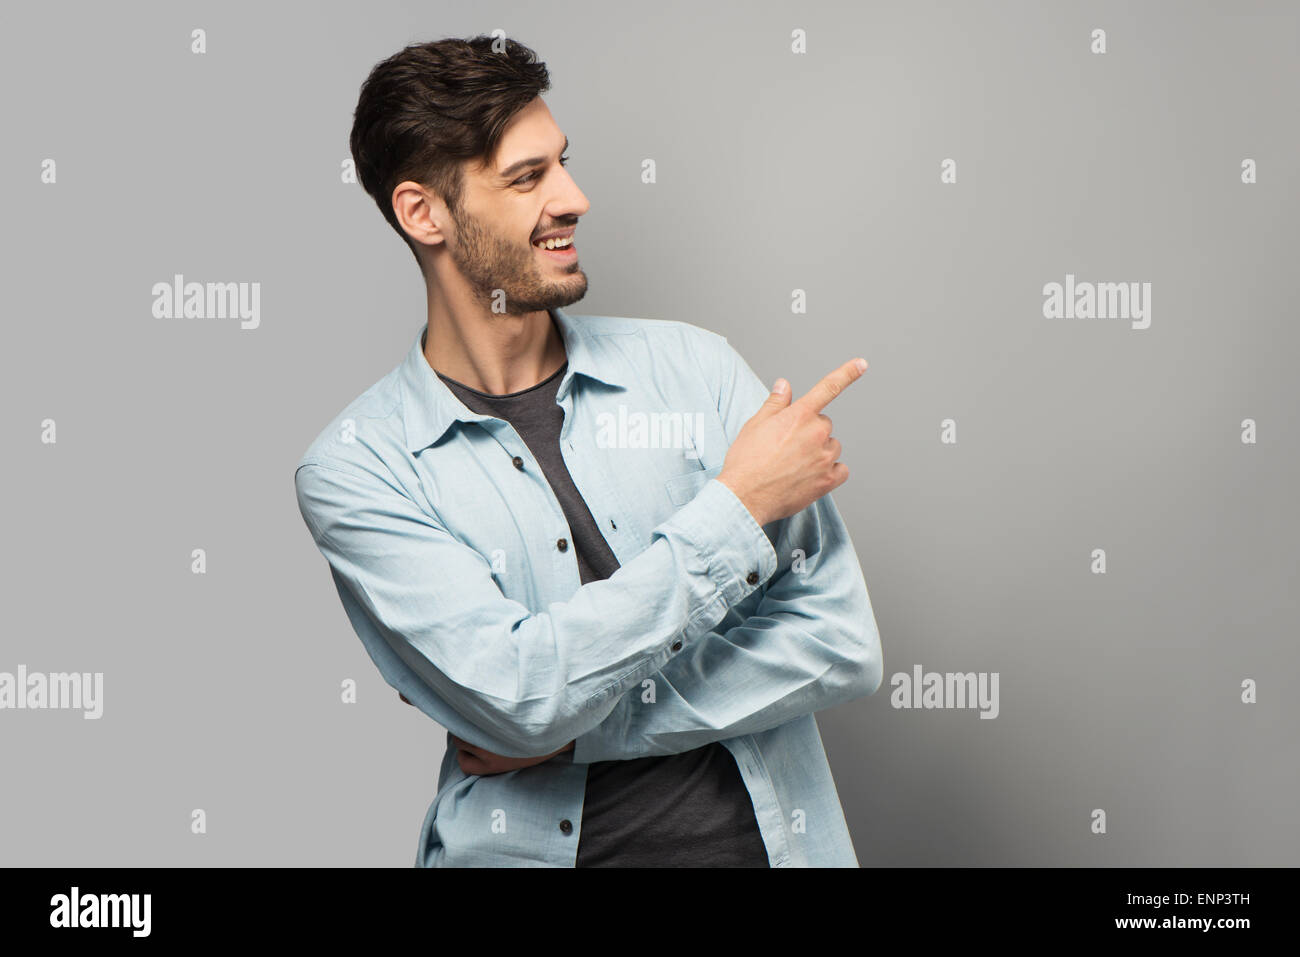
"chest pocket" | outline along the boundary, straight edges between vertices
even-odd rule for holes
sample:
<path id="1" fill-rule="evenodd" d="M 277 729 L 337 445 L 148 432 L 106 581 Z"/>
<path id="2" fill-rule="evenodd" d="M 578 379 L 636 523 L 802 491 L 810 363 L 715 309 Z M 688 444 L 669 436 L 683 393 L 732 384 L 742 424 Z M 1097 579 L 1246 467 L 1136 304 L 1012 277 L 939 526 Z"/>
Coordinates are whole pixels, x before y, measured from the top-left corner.
<path id="1" fill-rule="evenodd" d="M 706 469 L 697 469 L 669 479 L 664 483 L 669 498 L 674 505 L 681 506 L 691 501 L 706 482 L 720 474 L 722 465 Z"/>

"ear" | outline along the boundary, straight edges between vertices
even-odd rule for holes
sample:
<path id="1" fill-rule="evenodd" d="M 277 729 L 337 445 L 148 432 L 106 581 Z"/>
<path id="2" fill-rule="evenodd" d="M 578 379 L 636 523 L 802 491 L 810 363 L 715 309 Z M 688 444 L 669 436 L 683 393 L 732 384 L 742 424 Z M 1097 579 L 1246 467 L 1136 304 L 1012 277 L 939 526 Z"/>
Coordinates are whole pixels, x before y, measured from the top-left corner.
<path id="1" fill-rule="evenodd" d="M 437 245 L 447 240 L 443 229 L 452 222 L 449 212 L 441 197 L 415 181 L 407 180 L 395 186 L 391 200 L 394 213 L 400 226 L 413 242 L 427 246 Z"/>

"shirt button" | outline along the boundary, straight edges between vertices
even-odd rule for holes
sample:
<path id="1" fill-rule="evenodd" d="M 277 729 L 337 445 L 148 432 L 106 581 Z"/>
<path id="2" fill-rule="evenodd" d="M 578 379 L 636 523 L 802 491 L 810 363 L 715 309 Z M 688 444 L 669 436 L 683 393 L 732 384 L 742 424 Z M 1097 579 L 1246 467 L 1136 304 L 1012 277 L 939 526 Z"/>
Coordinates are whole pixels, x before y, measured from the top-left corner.
<path id="1" fill-rule="evenodd" d="M 568 546 L 566 539 L 560 538 L 557 542 L 557 547 L 559 551 L 563 552 L 567 550 Z"/>
<path id="2" fill-rule="evenodd" d="M 560 822 L 559 826 L 561 831 L 566 834 L 570 833 L 572 830 L 572 823 L 567 819 L 565 819 Z"/>
<path id="3" fill-rule="evenodd" d="M 522 471 L 524 467 L 523 461 L 521 457 L 515 456 L 512 460 L 513 464 L 517 469 Z"/>
<path id="4" fill-rule="evenodd" d="M 671 650 L 675 652 L 681 650 L 682 646 L 682 641 L 678 640 L 671 645 Z"/>
<path id="5" fill-rule="evenodd" d="M 757 572 L 751 571 L 748 576 L 746 580 L 748 584 L 753 585 L 757 583 L 759 579 Z"/>

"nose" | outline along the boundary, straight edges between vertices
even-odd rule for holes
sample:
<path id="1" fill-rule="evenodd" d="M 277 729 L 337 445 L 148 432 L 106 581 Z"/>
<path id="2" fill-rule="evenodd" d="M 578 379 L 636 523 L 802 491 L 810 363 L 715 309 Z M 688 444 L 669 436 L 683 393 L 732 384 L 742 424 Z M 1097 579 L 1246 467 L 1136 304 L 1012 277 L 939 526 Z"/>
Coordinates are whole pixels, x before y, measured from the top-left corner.
<path id="1" fill-rule="evenodd" d="M 585 195 L 577 185 L 567 169 L 561 167 L 563 178 L 566 182 L 562 189 L 561 210 L 556 212 L 557 217 L 562 215 L 577 216 L 585 215 L 590 210 L 590 204 Z"/>

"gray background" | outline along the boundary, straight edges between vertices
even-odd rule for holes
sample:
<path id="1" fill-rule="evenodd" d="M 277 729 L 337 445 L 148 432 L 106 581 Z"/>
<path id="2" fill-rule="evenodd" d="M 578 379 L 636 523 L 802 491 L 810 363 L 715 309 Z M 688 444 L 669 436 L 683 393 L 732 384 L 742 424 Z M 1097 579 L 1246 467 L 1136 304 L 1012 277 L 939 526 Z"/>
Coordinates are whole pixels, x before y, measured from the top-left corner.
<path id="1" fill-rule="evenodd" d="M 47 4 L 8 11 L 2 55 L 6 147 L 0 153 L 8 314 L 0 409 L 6 441 L 5 609 L 0 670 L 105 672 L 104 717 L 90 722 L 76 712 L 0 711 L 0 862 L 18 865 L 410 865 L 443 750 L 443 732 L 386 686 L 353 633 L 293 498 L 292 466 L 331 416 L 401 361 L 424 317 L 424 289 L 412 258 L 358 186 L 339 182 L 356 94 L 371 65 L 410 42 L 503 29 L 547 61 L 555 85 L 546 102 L 572 143 L 570 171 L 591 201 L 580 248 L 591 291 L 570 312 L 686 320 L 726 334 L 767 383 L 786 375 L 800 395 L 834 365 L 862 353 L 870 371 L 830 408 L 852 477 L 835 495 L 859 551 L 884 644 L 886 682 L 876 695 L 818 715 L 860 862 L 869 865 L 1298 865 L 1297 674 L 1296 345 L 1296 3 L 550 3 Z M 1153 325 L 1043 319 L 1041 286 L 1070 272 L 1082 280 L 1152 282 Z M 999 672 L 1001 716 L 891 708 L 889 678 L 919 663 L 927 670 Z M 151 317 L 152 285 L 179 272 L 195 282 L 261 282 L 262 325 Z M 339 704 L 339 682 L 359 681 L 359 704 Z M 790 315 L 793 288 L 808 290 L 809 314 Z M 1258 185 L 1240 184 L 1242 158 L 1259 162 Z M 808 30 L 808 54 L 790 54 L 791 29 Z M 1092 28 L 1106 28 L 1109 53 L 1089 53 Z M 940 444 L 939 422 L 957 420 L 958 445 Z M 208 53 L 189 53 L 192 28 L 207 29 Z M 207 549 L 208 574 L 190 573 L 191 549 Z M 1242 679 L 1259 681 L 1259 703 L 1240 703 Z M 957 185 L 938 182 L 945 157 L 958 160 Z M 1258 420 L 1258 445 L 1239 442 L 1245 417 Z M 1091 809 L 1107 810 L 1108 834 L 1090 833 Z M 194 807 L 207 810 L 208 834 L 189 833 Z M 44 158 L 58 161 L 58 185 L 39 182 Z M 38 441 L 44 418 L 57 420 L 57 446 Z M 1107 549 L 1108 574 L 1089 573 L 1095 547 Z M 644 157 L 657 160 L 658 184 L 639 182 Z"/>

